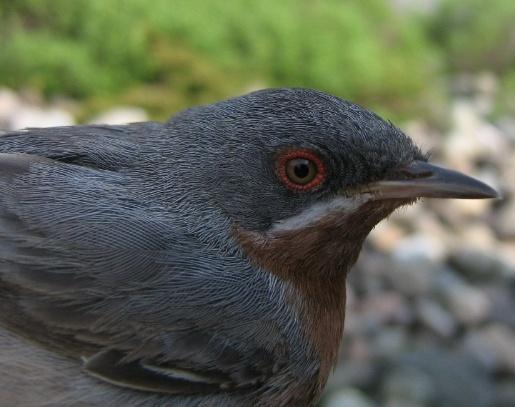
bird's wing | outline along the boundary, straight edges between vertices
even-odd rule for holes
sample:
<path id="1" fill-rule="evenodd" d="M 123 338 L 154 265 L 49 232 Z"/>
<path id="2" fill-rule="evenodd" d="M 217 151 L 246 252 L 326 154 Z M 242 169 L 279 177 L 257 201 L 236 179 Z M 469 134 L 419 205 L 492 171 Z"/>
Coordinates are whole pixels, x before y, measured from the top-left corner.
<path id="1" fill-rule="evenodd" d="M 209 317 L 209 312 L 219 312 L 230 301 L 216 284 L 202 284 L 202 273 L 208 273 L 210 259 L 202 253 L 203 248 L 177 233 L 161 210 L 144 201 L 127 181 L 127 174 L 117 171 L 111 154 L 70 151 L 71 163 L 50 153 L 46 143 L 44 151 L 25 149 L 41 155 L 0 153 L 0 324 L 56 351 L 84 361 L 85 370 L 96 377 L 119 385 L 143 390 L 182 394 L 219 391 L 256 385 L 275 370 L 277 361 L 271 351 L 255 347 L 245 348 L 230 339 L 229 327 L 224 331 L 223 322 Z M 266 335 L 268 326 L 261 329 L 258 321 L 250 321 L 252 327 L 239 326 L 240 330 L 253 329 Z M 235 285 L 234 291 L 243 291 Z"/>
<path id="2" fill-rule="evenodd" d="M 115 170 L 131 165 L 137 155 L 140 143 L 150 133 L 158 131 L 162 128 L 162 124 L 151 122 L 129 124 L 127 125 L 114 126 L 104 125 L 70 126 L 43 128 L 32 128 L 0 134 L 0 152 L 21 153 L 30 154 L 49 158 L 63 162 L 102 169 Z"/>

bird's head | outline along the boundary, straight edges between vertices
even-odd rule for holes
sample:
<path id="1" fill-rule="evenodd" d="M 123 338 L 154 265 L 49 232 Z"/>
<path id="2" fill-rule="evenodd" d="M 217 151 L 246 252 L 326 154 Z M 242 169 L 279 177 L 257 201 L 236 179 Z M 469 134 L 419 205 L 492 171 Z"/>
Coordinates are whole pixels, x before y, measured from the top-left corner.
<path id="1" fill-rule="evenodd" d="M 259 91 L 212 105 L 191 109 L 176 116 L 169 124 L 179 141 L 175 152 L 175 170 L 206 206 L 215 207 L 226 217 L 236 237 L 247 253 L 273 268 L 305 269 L 308 273 L 333 262 L 332 270 L 353 264 L 363 240 L 374 225 L 398 207 L 422 197 L 457 198 L 493 198 L 496 192 L 484 184 L 464 175 L 429 164 L 426 156 L 402 131 L 373 113 L 351 103 L 318 91 L 303 89 L 273 89 Z"/>

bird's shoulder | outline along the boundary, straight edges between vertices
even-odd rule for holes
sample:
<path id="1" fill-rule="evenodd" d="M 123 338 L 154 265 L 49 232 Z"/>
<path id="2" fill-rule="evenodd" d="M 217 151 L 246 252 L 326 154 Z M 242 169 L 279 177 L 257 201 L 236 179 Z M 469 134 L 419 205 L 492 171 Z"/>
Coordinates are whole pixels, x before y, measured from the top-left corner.
<path id="1" fill-rule="evenodd" d="M 158 138 L 163 129 L 163 124 L 155 122 L 143 122 L 124 125 L 85 125 L 42 128 L 31 128 L 0 134 L 0 153 L 20 153 L 49 158 L 57 161 L 103 169 L 115 170 L 132 164 L 137 156 L 137 151 L 154 138 Z"/>

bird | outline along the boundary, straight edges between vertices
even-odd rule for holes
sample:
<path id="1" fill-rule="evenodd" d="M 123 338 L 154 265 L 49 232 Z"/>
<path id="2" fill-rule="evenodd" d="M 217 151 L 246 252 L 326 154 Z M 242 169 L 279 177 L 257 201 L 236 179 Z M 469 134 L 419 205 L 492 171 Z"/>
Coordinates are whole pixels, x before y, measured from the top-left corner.
<path id="1" fill-rule="evenodd" d="M 220 102 L 186 109 L 165 122 L 35 128 L 8 132 L 0 137 L 0 381 L 2 406 L 308 406 L 316 404 L 336 363 L 344 326 L 346 277 L 371 229 L 395 210 L 423 198 L 497 198 L 496 190 L 471 177 L 430 163 L 428 155 L 392 123 L 358 105 L 320 91 L 301 88 L 264 89 Z"/>

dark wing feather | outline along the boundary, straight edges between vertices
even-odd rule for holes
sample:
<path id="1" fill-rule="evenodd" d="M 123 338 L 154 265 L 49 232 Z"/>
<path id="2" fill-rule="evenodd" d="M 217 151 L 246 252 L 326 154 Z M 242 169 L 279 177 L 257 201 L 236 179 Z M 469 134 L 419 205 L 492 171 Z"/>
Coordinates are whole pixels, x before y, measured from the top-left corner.
<path id="1" fill-rule="evenodd" d="M 228 390 L 233 385 L 230 381 L 223 383 L 219 377 L 208 376 L 174 368 L 168 368 L 161 366 L 154 366 L 149 364 L 145 364 L 140 361 L 127 362 L 123 362 L 124 354 L 114 350 L 104 350 L 87 359 L 84 366 L 86 371 L 93 376 L 117 385 L 138 390 L 172 394 L 193 394 L 217 392 L 221 390 Z"/>
<path id="2" fill-rule="evenodd" d="M 206 317 L 205 309 L 227 299 L 220 297 L 220 287 L 202 287 L 201 276 L 210 259 L 205 259 L 204 248 L 173 227 L 167 213 L 141 196 L 127 172 L 119 173 L 114 169 L 121 163 L 130 170 L 132 158 L 122 151 L 102 152 L 97 141 L 84 142 L 75 134 L 70 136 L 71 146 L 61 141 L 62 136 L 52 140 L 51 130 L 45 130 L 42 143 L 31 132 L 2 136 L 0 140 L 2 151 L 22 150 L 40 154 L 0 154 L 0 324 L 56 351 L 78 359 L 86 357 L 85 370 L 95 376 L 123 386 L 157 392 L 190 394 L 254 386 L 264 380 L 276 367 L 273 351 L 256 348 L 243 348 L 230 340 L 230 332 L 225 336 L 216 331 L 217 323 Z M 229 283 L 235 291 L 245 295 L 242 288 Z M 191 263 L 194 267 L 188 271 L 182 268 Z M 256 321 L 254 329 L 261 329 Z"/>
<path id="3" fill-rule="evenodd" d="M 115 170 L 131 166 L 137 156 L 140 145 L 149 135 L 161 131 L 162 125 L 158 123 L 147 122 L 121 126 L 114 126 L 96 125 L 29 129 L 7 133 L 0 136 L 0 152 L 7 153 L 22 153 L 49 158 L 63 162 L 101 169 Z"/>

